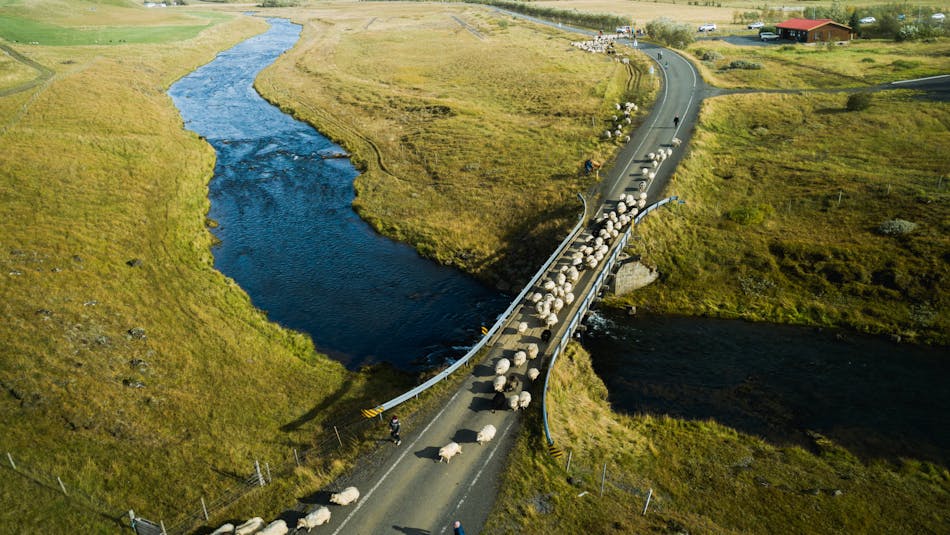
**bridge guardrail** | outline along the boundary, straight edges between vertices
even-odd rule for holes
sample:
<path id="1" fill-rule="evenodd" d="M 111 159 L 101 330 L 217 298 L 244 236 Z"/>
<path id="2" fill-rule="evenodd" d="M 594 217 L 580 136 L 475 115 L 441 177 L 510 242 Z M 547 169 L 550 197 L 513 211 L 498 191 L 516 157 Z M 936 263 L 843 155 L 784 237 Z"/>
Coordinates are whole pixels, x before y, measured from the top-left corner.
<path id="1" fill-rule="evenodd" d="M 678 196 L 671 196 L 648 206 L 634 218 L 632 223 L 618 240 L 618 244 L 604 263 L 604 267 L 582 301 L 566 330 L 559 340 L 551 356 L 546 373 L 542 394 L 542 414 L 545 436 L 549 446 L 554 446 L 554 441 L 551 436 L 548 422 L 546 401 L 547 397 L 549 378 L 557 357 L 565 348 L 581 320 L 589 309 L 606 279 L 611 272 L 620 254 L 625 248 L 635 226 L 648 214 L 663 205 L 678 199 Z"/>
<path id="2" fill-rule="evenodd" d="M 401 395 L 371 409 L 362 409 L 362 415 L 367 418 L 372 418 L 418 395 L 448 376 L 465 364 L 485 346 L 503 327 L 511 315 L 522 303 L 527 293 L 547 271 L 553 262 L 557 260 L 565 248 L 575 239 L 576 235 L 585 225 L 587 214 L 587 202 L 583 195 L 577 194 L 583 204 L 584 209 L 577 223 L 573 229 L 504 312 L 499 315 L 495 323 L 483 337 L 461 358 L 441 372 L 420 385 Z"/>

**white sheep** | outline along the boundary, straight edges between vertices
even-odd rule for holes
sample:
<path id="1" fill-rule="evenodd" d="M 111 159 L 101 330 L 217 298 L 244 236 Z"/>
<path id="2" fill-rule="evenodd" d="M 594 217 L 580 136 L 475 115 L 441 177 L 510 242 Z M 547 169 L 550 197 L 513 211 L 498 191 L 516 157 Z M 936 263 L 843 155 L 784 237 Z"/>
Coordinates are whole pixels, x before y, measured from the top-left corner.
<path id="1" fill-rule="evenodd" d="M 497 375 L 493 381 L 493 387 L 494 391 L 498 392 L 502 392 L 506 383 L 506 376 L 502 375 Z"/>
<path id="2" fill-rule="evenodd" d="M 606 139 L 610 139 L 612 137 L 612 133 L 608 130 L 606 132 L 605 130 L 604 136 Z"/>
<path id="3" fill-rule="evenodd" d="M 519 408 L 526 409 L 529 405 L 531 401 L 531 397 L 530 393 L 526 391 L 522 391 L 519 395 L 519 399 L 518 404 Z"/>
<path id="4" fill-rule="evenodd" d="M 496 433 L 496 429 L 492 424 L 487 424 L 477 434 L 476 440 L 480 445 L 493 439 Z"/>
<path id="5" fill-rule="evenodd" d="M 556 275 L 555 281 L 557 286 L 563 285 L 566 280 L 566 276 L 564 273 L 560 272 Z"/>
<path id="6" fill-rule="evenodd" d="M 331 517 L 331 512 L 327 507 L 322 506 L 311 512 L 304 517 L 298 520 L 296 530 L 300 530 L 306 527 L 308 534 L 312 528 L 328 523 Z"/>
<path id="7" fill-rule="evenodd" d="M 461 454 L 462 450 L 461 446 L 455 442 L 451 442 L 440 449 L 438 453 L 439 457 L 439 462 L 445 461 L 448 464 L 452 458 L 457 454 Z"/>
<path id="8" fill-rule="evenodd" d="M 641 209 L 645 207 L 646 205 L 646 200 L 642 199 L 638 201 L 638 207 Z"/>
<path id="9" fill-rule="evenodd" d="M 529 325 L 525 322 L 519 322 L 517 326 L 517 333 L 520 334 L 524 334 L 527 330 Z"/>
<path id="10" fill-rule="evenodd" d="M 235 530 L 235 526 L 230 523 L 226 523 L 215 530 L 209 535 L 232 535 Z"/>
<path id="11" fill-rule="evenodd" d="M 571 292 L 568 292 L 565 296 L 564 300 L 566 304 L 570 305 L 574 302 L 575 298 L 575 294 Z"/>
<path id="12" fill-rule="evenodd" d="M 548 328 L 552 327 L 558 323 L 558 318 L 556 314 L 552 312 L 544 319 L 545 324 Z"/>
<path id="13" fill-rule="evenodd" d="M 517 410 L 519 405 L 519 398 L 518 394 L 512 394 L 512 395 L 508 397 L 507 401 L 509 406 L 512 410 Z"/>
<path id="14" fill-rule="evenodd" d="M 528 358 L 533 360 L 538 357 L 539 352 L 539 348 L 537 344 L 532 342 L 528 344 L 526 351 Z"/>
<path id="15" fill-rule="evenodd" d="M 545 280 L 543 283 L 542 288 L 547 291 L 549 291 L 556 287 L 556 285 L 554 281 L 549 280 Z"/>
<path id="16" fill-rule="evenodd" d="M 250 535 L 260 530 L 265 524 L 264 520 L 260 517 L 255 517 L 236 527 L 234 531 L 234 535 Z"/>
<path id="17" fill-rule="evenodd" d="M 673 151 L 672 148 L 668 147 L 664 150 L 666 150 L 666 153 L 667 157 L 672 156 Z"/>
<path id="18" fill-rule="evenodd" d="M 542 297 L 542 294 L 538 292 L 534 292 L 536 293 L 532 293 L 529 297 L 529 301 L 533 302 L 531 303 L 536 303 L 540 301 Z"/>
<path id="19" fill-rule="evenodd" d="M 356 501 L 359 497 L 360 493 L 356 487 L 351 486 L 338 493 L 331 494 L 330 499 L 331 503 L 344 506 Z"/>
<path id="20" fill-rule="evenodd" d="M 532 381 L 536 380 L 539 376 L 540 375 L 540 371 L 536 368 L 532 368 L 528 369 L 527 374 L 528 378 Z"/>
<path id="21" fill-rule="evenodd" d="M 639 195 L 639 199 L 644 200 L 647 198 L 647 193 L 645 192 L 640 192 Z"/>
<path id="22" fill-rule="evenodd" d="M 552 306 L 552 310 L 555 312 L 559 312 L 563 307 L 564 303 L 563 299 L 559 298 L 554 301 L 554 302 Z"/>
<path id="23" fill-rule="evenodd" d="M 496 375 L 502 375 L 506 373 L 509 369 L 511 365 L 510 361 L 506 358 L 500 358 L 497 362 L 495 366 L 495 371 Z"/>
<path id="24" fill-rule="evenodd" d="M 526 352 L 520 350 L 515 352 L 513 356 L 513 365 L 516 367 L 523 365 L 526 362 L 527 358 Z"/>
<path id="25" fill-rule="evenodd" d="M 277 519 L 269 524 L 256 535 L 285 535 L 290 531 L 286 523 L 283 519 Z"/>
<path id="26" fill-rule="evenodd" d="M 675 147 L 679 147 L 681 143 L 682 143 L 680 139 L 676 137 L 673 137 L 671 141 L 671 144 Z"/>

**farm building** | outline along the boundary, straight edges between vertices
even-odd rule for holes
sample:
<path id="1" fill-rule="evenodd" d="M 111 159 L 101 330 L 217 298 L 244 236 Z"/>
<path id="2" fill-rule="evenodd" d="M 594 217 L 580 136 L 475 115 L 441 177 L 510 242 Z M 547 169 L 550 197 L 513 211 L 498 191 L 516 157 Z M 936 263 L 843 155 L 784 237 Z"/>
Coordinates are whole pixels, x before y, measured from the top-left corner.
<path id="1" fill-rule="evenodd" d="M 776 31 L 782 39 L 787 39 L 805 43 L 851 41 L 852 28 L 829 19 L 795 19 L 787 20 L 776 25 Z"/>

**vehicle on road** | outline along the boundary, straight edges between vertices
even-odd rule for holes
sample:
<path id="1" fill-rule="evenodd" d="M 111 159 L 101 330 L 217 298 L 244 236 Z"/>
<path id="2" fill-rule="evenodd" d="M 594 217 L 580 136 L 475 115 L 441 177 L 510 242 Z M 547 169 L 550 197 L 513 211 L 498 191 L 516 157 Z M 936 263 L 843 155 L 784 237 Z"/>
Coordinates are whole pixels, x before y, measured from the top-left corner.
<path id="1" fill-rule="evenodd" d="M 931 19 L 938 22 L 943 22 L 945 19 L 945 14 L 943 13 L 936 13 L 932 15 L 931 14 Z"/>
<path id="2" fill-rule="evenodd" d="M 616 28 L 616 33 L 621 34 L 630 34 L 631 32 L 631 27 L 629 26 L 620 26 Z"/>
<path id="3" fill-rule="evenodd" d="M 761 21 L 757 21 L 759 22 L 754 22 L 749 24 L 747 27 L 749 29 L 759 29 L 765 26 L 765 23 Z"/>
<path id="4" fill-rule="evenodd" d="M 759 35 L 760 40 L 765 41 L 771 41 L 779 39 L 780 36 L 778 34 L 771 32 L 761 32 Z"/>
<path id="5" fill-rule="evenodd" d="M 872 24 L 877 22 L 875 17 L 871 16 L 860 18 L 859 21 L 862 24 Z"/>
<path id="6" fill-rule="evenodd" d="M 708 23 L 706 24 L 700 25 L 698 29 L 699 32 L 709 32 L 714 31 L 718 28 L 716 28 L 716 24 L 712 23 Z"/>

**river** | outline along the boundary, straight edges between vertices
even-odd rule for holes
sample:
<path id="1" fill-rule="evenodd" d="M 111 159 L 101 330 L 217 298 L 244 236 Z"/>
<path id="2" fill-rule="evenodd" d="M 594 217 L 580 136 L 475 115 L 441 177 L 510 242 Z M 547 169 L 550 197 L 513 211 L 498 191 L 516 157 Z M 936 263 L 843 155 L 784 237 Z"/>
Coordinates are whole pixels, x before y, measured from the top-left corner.
<path id="1" fill-rule="evenodd" d="M 345 151 L 308 125 L 292 118 L 262 99 L 252 86 L 257 74 L 298 41 L 301 27 L 284 19 L 268 19 L 270 30 L 219 54 L 215 59 L 175 83 L 168 91 L 184 119 L 186 128 L 204 137 L 216 150 L 217 161 L 209 187 L 210 217 L 219 224 L 213 231 L 221 243 L 213 249 L 216 269 L 235 280 L 250 296 L 254 305 L 265 311 L 273 322 L 311 335 L 317 349 L 353 368 L 383 361 L 409 371 L 459 356 L 479 336 L 482 323 L 490 325 L 509 303 L 505 297 L 460 272 L 421 258 L 411 247 L 382 238 L 353 211 L 355 169 L 348 159 L 332 157 Z"/>

